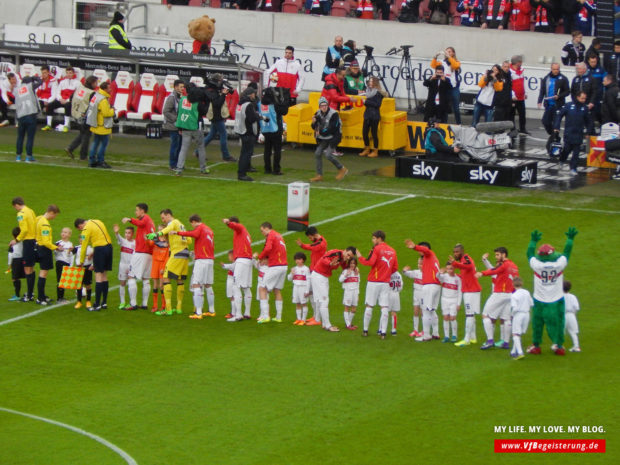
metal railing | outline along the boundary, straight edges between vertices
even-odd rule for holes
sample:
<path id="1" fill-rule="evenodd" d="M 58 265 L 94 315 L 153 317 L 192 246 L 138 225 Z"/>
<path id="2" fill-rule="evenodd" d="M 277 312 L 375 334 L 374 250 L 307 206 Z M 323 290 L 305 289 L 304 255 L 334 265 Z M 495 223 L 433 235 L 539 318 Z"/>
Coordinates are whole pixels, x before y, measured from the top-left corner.
<path id="1" fill-rule="evenodd" d="M 38 0 L 30 12 L 26 20 L 26 25 L 30 25 L 30 22 L 33 16 L 37 13 L 39 8 L 43 3 L 50 2 L 51 4 L 51 17 L 49 18 L 40 20 L 36 25 L 39 26 L 45 23 L 51 23 L 51 26 L 54 27 L 56 26 L 56 0 Z"/>

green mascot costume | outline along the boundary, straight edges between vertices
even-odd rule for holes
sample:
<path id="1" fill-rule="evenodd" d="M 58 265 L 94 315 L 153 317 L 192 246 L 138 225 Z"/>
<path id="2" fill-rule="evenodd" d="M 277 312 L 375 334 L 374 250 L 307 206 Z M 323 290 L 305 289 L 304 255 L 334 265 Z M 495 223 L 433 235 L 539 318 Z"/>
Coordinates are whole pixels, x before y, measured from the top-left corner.
<path id="1" fill-rule="evenodd" d="M 562 255 L 557 253 L 551 245 L 543 244 L 536 253 L 537 242 L 542 238 L 542 233 L 535 229 L 531 234 L 531 240 L 528 246 L 527 255 L 530 266 L 534 273 L 534 302 L 532 323 L 533 333 L 533 345 L 528 349 L 528 353 L 535 354 L 541 354 L 540 345 L 542 341 L 543 328 L 546 324 L 548 334 L 553 343 L 552 348 L 557 355 L 565 355 L 565 349 L 563 348 L 565 320 L 565 310 L 563 288 L 563 272 L 567 265 L 573 245 L 573 241 L 578 232 L 574 227 L 570 227 L 566 233 L 567 238 Z"/>

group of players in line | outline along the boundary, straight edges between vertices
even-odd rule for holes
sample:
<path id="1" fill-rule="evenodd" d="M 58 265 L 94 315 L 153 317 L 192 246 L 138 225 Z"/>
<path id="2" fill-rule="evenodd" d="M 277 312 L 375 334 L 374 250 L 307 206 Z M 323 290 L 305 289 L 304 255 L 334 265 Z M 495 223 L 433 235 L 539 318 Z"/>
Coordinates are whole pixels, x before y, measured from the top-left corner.
<path id="1" fill-rule="evenodd" d="M 580 352 L 576 314 L 580 307 L 563 275 L 571 248 L 557 259 L 551 246 L 543 245 L 536 256 L 528 251 L 535 282 L 534 301 L 523 285 L 517 265 L 509 259 L 506 247 L 496 247 L 494 265 L 483 255 L 484 271 L 478 272 L 474 261 L 458 243 L 442 268 L 429 242 L 415 243 L 408 238 L 404 245 L 419 254 L 417 268 L 402 267 L 402 275 L 413 280 L 413 330 L 409 335 L 420 343 L 440 339 L 438 309 L 443 313 L 444 342 L 461 347 L 477 343 L 475 315 L 480 314 L 481 276 L 493 277 L 493 291 L 481 311 L 486 338 L 480 349 L 500 348 L 510 349 L 511 334 L 513 339 L 511 355 L 514 359 L 524 358 L 521 339 L 528 326 L 531 307 L 535 307 L 532 353 L 540 353 L 542 326 L 546 323 L 555 354 L 564 355 L 563 334 L 566 329 L 574 342 L 571 351 Z M 368 337 L 373 310 L 377 305 L 381 312 L 378 334 L 384 340 L 391 321 L 391 335 L 397 335 L 397 319 L 403 282 L 395 250 L 386 243 L 386 235 L 381 229 L 372 233 L 372 248 L 366 258 L 357 248 L 329 249 L 325 238 L 313 226 L 307 229 L 308 244 L 296 239 L 297 245 L 310 253 L 310 267 L 304 252 L 294 254 L 295 265 L 289 272 L 286 245 L 282 236 L 267 221 L 259 226 L 266 243 L 260 253 L 253 252 L 251 236 L 236 216 L 221 220 L 233 233 L 233 247 L 228 253 L 228 263 L 219 263 L 227 273 L 226 293 L 231 305 L 228 323 L 251 319 L 253 267 L 258 271 L 257 298 L 261 307 L 257 323 L 282 322 L 283 303 L 282 290 L 287 279 L 292 282 L 292 301 L 296 308 L 295 325 L 320 326 L 333 333 L 340 329 L 329 321 L 329 280 L 335 270 L 342 269 L 339 279 L 343 289 L 344 320 L 346 329 L 356 330 L 354 323 L 360 289 L 360 265 L 370 267 L 366 288 L 362 335 Z M 122 234 L 118 224 L 112 226 L 120 249 L 119 281 L 120 285 L 120 310 L 147 309 L 153 278 L 153 312 L 161 317 L 181 313 L 190 259 L 195 259 L 190 284 L 194 308 L 189 317 L 196 320 L 215 316 L 214 291 L 214 232 L 195 214 L 188 219 L 193 229 L 188 231 L 168 208 L 159 212 L 162 224 L 156 228 L 145 203 L 136 204 L 135 218 L 121 218 L 127 225 Z M 18 227 L 10 244 L 9 260 L 12 268 L 15 294 L 10 300 L 34 301 L 34 265 L 38 262 L 40 267 L 37 304 L 48 305 L 52 302 L 45 294 L 45 282 L 55 254 L 58 280 L 65 266 L 85 267 L 83 287 L 78 290 L 76 308 L 82 307 L 83 288 L 86 294 L 86 309 L 96 311 L 107 308 L 108 283 L 107 272 L 112 270 L 113 246 L 107 227 L 99 220 L 77 218 L 73 224 L 80 232 L 80 244 L 73 248 L 70 228 L 63 228 L 60 241 L 53 242 L 50 222 L 61 210 L 51 204 L 44 214 L 37 217 L 20 196 L 11 201 L 17 212 Z M 543 319 L 543 308 L 538 319 L 535 305 L 558 305 L 562 307 L 553 320 Z M 466 317 L 464 337 L 458 342 L 457 314 L 462 300 Z M 96 277 L 94 306 L 91 302 L 92 271 Z M 64 289 L 58 288 L 58 304 L 66 304 Z M 20 298 L 21 280 L 26 277 L 27 293 Z M 500 340 L 495 342 L 495 323 L 500 320 Z M 274 295 L 275 316 L 270 312 L 269 293 Z M 138 307 L 138 281 L 142 281 L 142 302 Z M 176 283 L 176 303 L 173 307 L 172 283 Z M 532 236 L 531 246 L 540 239 L 540 233 Z M 308 319 L 308 302 L 313 307 L 313 316 Z M 207 311 L 203 311 L 206 294 Z M 129 303 L 124 299 L 128 289 Z"/>

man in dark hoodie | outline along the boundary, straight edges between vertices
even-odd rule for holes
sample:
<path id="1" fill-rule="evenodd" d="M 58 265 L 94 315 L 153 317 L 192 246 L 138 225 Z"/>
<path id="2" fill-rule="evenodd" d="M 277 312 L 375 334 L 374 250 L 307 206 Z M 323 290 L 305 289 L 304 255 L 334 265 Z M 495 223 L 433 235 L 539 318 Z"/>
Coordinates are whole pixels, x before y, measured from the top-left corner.
<path id="1" fill-rule="evenodd" d="M 234 131 L 240 135 L 241 143 L 241 150 L 238 162 L 238 180 L 243 181 L 254 181 L 247 173 L 251 170 L 251 161 L 255 141 L 258 134 L 258 120 L 262 120 L 268 123 L 269 117 L 262 117 L 257 113 L 256 102 L 257 88 L 249 85 L 243 92 L 240 99 L 236 110 Z"/>
<path id="2" fill-rule="evenodd" d="M 129 41 L 124 29 L 124 21 L 125 17 L 117 10 L 114 14 L 113 19 L 109 27 L 109 49 L 115 49 L 120 50 L 127 49 L 131 49 L 131 42 Z"/>
<path id="3" fill-rule="evenodd" d="M 617 103 L 619 90 L 618 85 L 615 79 L 611 74 L 607 74 L 603 79 L 603 89 L 601 109 L 602 120 L 602 124 L 609 123 L 618 123 L 619 119 L 618 114 L 620 110 Z"/>

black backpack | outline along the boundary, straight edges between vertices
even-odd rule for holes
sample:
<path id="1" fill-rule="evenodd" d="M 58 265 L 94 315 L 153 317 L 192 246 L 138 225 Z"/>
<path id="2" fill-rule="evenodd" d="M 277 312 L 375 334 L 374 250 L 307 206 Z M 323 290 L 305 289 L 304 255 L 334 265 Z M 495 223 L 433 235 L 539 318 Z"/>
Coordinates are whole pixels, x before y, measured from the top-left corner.
<path id="1" fill-rule="evenodd" d="M 274 104 L 275 110 L 278 115 L 283 116 L 287 114 L 291 102 L 290 89 L 282 87 L 276 87 L 272 88 L 274 97 Z"/>

